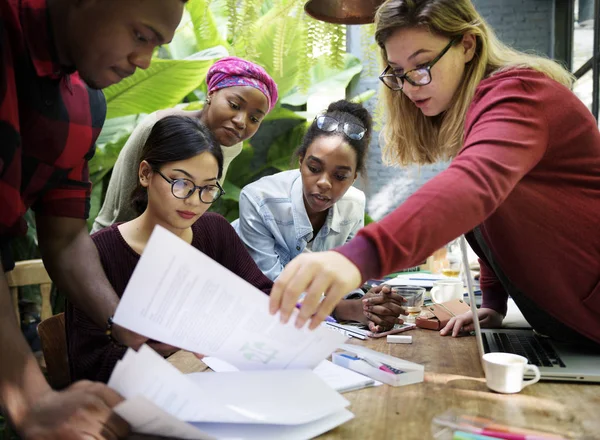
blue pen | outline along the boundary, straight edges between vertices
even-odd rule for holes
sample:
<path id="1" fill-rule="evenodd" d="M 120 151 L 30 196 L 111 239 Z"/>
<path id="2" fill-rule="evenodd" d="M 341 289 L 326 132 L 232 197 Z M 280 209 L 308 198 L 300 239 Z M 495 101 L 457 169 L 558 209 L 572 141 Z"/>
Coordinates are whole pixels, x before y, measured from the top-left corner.
<path id="1" fill-rule="evenodd" d="M 395 368 L 389 365 L 382 362 L 377 361 L 373 361 L 367 358 L 360 357 L 342 353 L 340 355 L 351 360 L 361 360 L 365 362 L 371 366 L 385 372 L 393 374 L 400 374 L 405 372 Z"/>
<path id="2" fill-rule="evenodd" d="M 453 434 L 452 440 L 498 440 L 497 438 L 484 435 L 471 433 L 462 431 L 455 431 Z"/>

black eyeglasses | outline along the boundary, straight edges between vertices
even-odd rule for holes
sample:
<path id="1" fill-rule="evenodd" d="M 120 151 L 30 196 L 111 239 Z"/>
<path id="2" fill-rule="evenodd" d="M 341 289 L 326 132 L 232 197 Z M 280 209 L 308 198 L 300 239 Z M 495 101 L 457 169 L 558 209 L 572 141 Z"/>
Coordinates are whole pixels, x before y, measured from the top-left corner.
<path id="1" fill-rule="evenodd" d="M 437 57 L 427 64 L 418 68 L 409 71 L 402 74 L 388 73 L 392 68 L 389 64 L 378 78 L 389 88 L 394 91 L 399 91 L 403 89 L 404 79 L 414 86 L 424 86 L 429 84 L 432 80 L 431 73 L 431 69 L 461 37 L 461 36 L 452 39 L 445 48 L 441 51 Z"/>
<path id="2" fill-rule="evenodd" d="M 355 140 L 359 140 L 363 138 L 366 132 L 366 128 L 360 125 L 350 122 L 342 123 L 338 121 L 334 118 L 326 115 L 320 115 L 322 116 L 317 116 L 316 120 L 317 126 L 320 130 L 328 132 L 332 132 L 338 129 L 338 127 L 351 139 Z"/>
<path id="3" fill-rule="evenodd" d="M 197 186 L 194 182 L 188 179 L 171 179 L 162 174 L 159 170 L 155 169 L 155 171 L 169 183 L 171 184 L 171 191 L 174 197 L 181 199 L 186 199 L 190 197 L 195 193 L 197 188 L 200 192 L 200 202 L 207 204 L 211 204 L 221 197 L 225 192 L 220 185 L 218 181 L 215 182 L 215 185 Z"/>

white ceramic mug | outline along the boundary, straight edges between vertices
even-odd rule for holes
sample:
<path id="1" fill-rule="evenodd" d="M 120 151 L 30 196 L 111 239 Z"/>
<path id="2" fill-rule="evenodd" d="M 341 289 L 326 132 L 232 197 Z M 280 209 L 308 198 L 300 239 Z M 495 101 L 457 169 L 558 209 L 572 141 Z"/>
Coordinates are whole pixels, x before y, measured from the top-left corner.
<path id="1" fill-rule="evenodd" d="M 518 393 L 525 387 L 537 383 L 540 379 L 540 373 L 537 366 L 528 364 L 528 360 L 525 357 L 509 353 L 493 352 L 495 353 L 488 353 L 483 356 L 486 379 L 486 383 L 489 389 L 501 393 Z M 528 373 L 534 374 L 534 378 L 529 380 L 524 380 L 524 375 Z"/>
<path id="2" fill-rule="evenodd" d="M 456 299 L 463 299 L 464 291 L 465 291 L 463 282 L 460 280 L 446 279 L 448 280 L 438 280 L 434 282 L 434 286 L 431 290 L 431 298 L 434 303 L 442 303 Z"/>

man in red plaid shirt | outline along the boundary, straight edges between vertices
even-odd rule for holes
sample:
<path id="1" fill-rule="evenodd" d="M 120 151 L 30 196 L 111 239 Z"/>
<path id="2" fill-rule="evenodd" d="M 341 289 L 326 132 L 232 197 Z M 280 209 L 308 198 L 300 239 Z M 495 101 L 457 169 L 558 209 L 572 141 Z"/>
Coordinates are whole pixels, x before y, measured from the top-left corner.
<path id="1" fill-rule="evenodd" d="M 88 176 L 88 162 L 94 154 L 94 145 L 105 119 L 106 105 L 101 89 L 117 82 L 134 73 L 137 68 L 146 69 L 156 46 L 170 41 L 181 18 L 184 0 L 0 0 L 0 253 L 2 257 L 0 271 L 0 405 L 21 436 L 26 439 L 118 438 L 127 434 L 128 425 L 111 413 L 111 409 L 122 398 L 102 384 L 79 382 L 60 392 L 53 391 L 46 382 L 17 326 L 4 273 L 14 266 L 9 250 L 10 239 L 28 229 L 22 215 L 30 208 L 35 212 L 39 244 L 46 267 L 56 285 L 100 326 L 104 326 L 116 308 L 118 298 L 104 275 L 95 246 L 87 233 L 86 220 L 89 211 L 91 186 Z M 145 338 L 115 327 L 114 336 L 125 345 L 138 347 Z"/>

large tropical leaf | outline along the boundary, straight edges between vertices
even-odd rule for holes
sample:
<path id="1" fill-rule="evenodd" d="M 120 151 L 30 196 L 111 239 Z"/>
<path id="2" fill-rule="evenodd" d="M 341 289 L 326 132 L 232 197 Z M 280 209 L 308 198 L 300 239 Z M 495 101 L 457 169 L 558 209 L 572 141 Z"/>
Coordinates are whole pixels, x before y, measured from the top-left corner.
<path id="1" fill-rule="evenodd" d="M 362 64 L 358 58 L 350 54 L 346 54 L 345 59 L 345 65 L 343 70 L 339 70 L 329 67 L 325 59 L 321 58 L 311 70 L 311 77 L 310 86 L 307 92 L 303 92 L 299 90 L 282 98 L 280 103 L 295 106 L 302 106 L 306 103 L 310 95 L 329 92 L 332 90 L 345 90 L 352 79 L 362 71 Z"/>
<path id="2" fill-rule="evenodd" d="M 302 124 L 296 125 L 296 126 L 274 140 L 269 150 L 265 166 L 276 168 L 279 170 L 285 170 L 293 168 L 293 164 L 292 157 L 295 151 L 301 143 L 307 129 L 308 121 L 306 121 Z"/>
<path id="3" fill-rule="evenodd" d="M 114 142 L 123 136 L 123 135 L 131 133 L 139 121 L 140 115 L 134 114 L 136 115 L 131 115 L 117 118 L 107 119 L 104 124 L 101 132 L 96 142 L 96 146 L 102 146 L 110 142 Z"/>
<path id="4" fill-rule="evenodd" d="M 223 188 L 225 192 L 225 194 L 221 197 L 225 200 L 230 200 L 239 201 L 240 191 L 241 193 L 241 188 L 239 187 L 227 180 L 225 180 L 223 184 Z"/>
<path id="5" fill-rule="evenodd" d="M 187 11 L 185 11 L 180 24 L 175 34 L 171 43 L 162 48 L 170 55 L 165 58 L 175 59 L 184 59 L 192 55 L 198 51 L 198 46 L 197 44 L 192 21 Z"/>
<path id="6" fill-rule="evenodd" d="M 277 84 L 280 96 L 284 96 L 297 85 L 300 59 L 298 55 L 301 51 L 309 50 L 304 46 L 304 40 L 302 36 L 302 28 L 298 26 L 299 21 L 296 17 L 285 15 L 280 8 L 274 8 L 259 19 L 255 28 L 255 33 L 245 40 L 254 46 L 254 51 L 258 53 L 258 57 L 252 60 L 263 66 L 271 75 Z M 241 54 L 245 53 L 245 47 L 235 46 L 236 53 Z M 276 57 L 283 56 L 283 63 L 278 63 Z M 281 69 L 276 68 L 279 64 Z"/>
<path id="7" fill-rule="evenodd" d="M 89 164 L 90 179 L 94 185 L 100 182 L 106 174 L 112 169 L 120 151 L 141 118 L 141 115 L 132 115 L 124 117 L 107 119 L 96 143 L 96 152 Z"/>
<path id="8" fill-rule="evenodd" d="M 350 99 L 351 102 L 363 104 L 364 103 L 374 96 L 375 96 L 377 90 L 369 89 L 355 96 Z"/>
<path id="9" fill-rule="evenodd" d="M 213 12 L 213 2 L 205 0 L 194 0 L 187 3 L 186 7 L 189 14 L 191 26 L 195 36 L 196 47 L 196 51 L 203 50 L 215 46 L 224 46 L 230 51 L 226 38 L 226 16 L 218 16 L 225 11 L 215 8 L 218 12 L 216 18 Z"/>
<path id="10" fill-rule="evenodd" d="M 214 59 L 223 53 L 212 48 L 206 56 L 200 53 L 182 60 L 168 60 L 154 59 L 151 66 L 146 70 L 138 69 L 134 75 L 104 90 L 108 106 L 107 118 L 111 118 L 142 113 L 150 113 L 160 109 L 174 106 L 203 82 L 208 69 L 212 64 Z"/>

